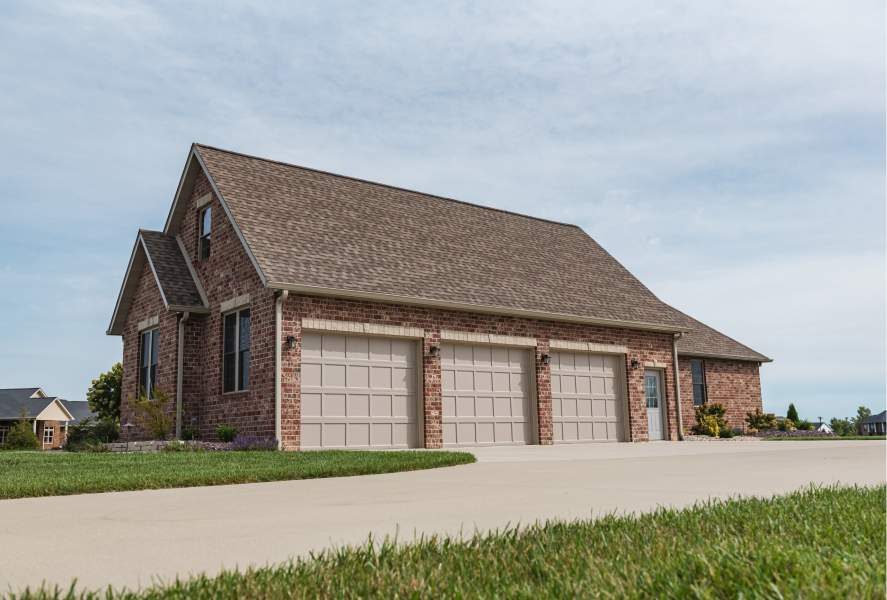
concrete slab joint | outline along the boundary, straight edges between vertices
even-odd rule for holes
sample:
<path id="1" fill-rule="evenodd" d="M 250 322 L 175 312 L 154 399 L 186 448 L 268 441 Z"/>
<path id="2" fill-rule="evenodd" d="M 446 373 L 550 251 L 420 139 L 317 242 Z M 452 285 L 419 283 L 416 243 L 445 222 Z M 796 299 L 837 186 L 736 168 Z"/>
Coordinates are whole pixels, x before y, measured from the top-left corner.
<path id="1" fill-rule="evenodd" d="M 229 300 L 225 301 L 220 304 L 220 308 L 221 312 L 226 312 L 231 311 L 237 308 L 250 304 L 250 295 L 249 293 L 241 295 Z"/>

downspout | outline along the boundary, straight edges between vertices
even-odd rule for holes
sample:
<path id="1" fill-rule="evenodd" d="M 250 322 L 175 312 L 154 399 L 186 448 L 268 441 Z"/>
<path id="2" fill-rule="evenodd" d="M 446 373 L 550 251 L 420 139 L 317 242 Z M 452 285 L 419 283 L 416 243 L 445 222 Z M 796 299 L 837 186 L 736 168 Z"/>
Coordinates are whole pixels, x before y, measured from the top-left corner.
<path id="1" fill-rule="evenodd" d="M 282 358 L 282 345 L 281 341 L 282 333 L 282 303 L 288 298 L 288 290 L 282 290 L 275 303 L 275 420 L 274 424 L 275 430 L 275 439 L 278 440 L 278 445 L 282 446 L 281 434 L 282 386 L 281 368 Z"/>
<path id="2" fill-rule="evenodd" d="M 179 321 L 178 334 L 178 363 L 176 405 L 176 438 L 181 440 L 182 432 L 182 412 L 183 376 L 185 325 L 189 318 L 190 312 L 183 312 Z"/>
<path id="3" fill-rule="evenodd" d="M 682 333 L 676 334 L 673 340 L 674 382 L 675 380 L 677 422 L 678 428 L 678 436 L 680 441 L 684 440 L 682 417 L 681 401 L 679 375 L 678 359 L 677 346 L 677 342 L 687 334 L 683 331 Z"/>

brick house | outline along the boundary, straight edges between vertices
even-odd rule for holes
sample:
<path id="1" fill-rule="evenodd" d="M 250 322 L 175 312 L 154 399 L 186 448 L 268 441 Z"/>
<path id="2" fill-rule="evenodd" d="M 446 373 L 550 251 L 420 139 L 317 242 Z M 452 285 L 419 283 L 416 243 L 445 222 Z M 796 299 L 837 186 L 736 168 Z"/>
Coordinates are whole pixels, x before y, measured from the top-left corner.
<path id="1" fill-rule="evenodd" d="M 861 426 L 861 435 L 866 436 L 876 436 L 885 435 L 885 427 L 887 427 L 887 411 L 883 411 L 877 415 L 873 415 L 862 421 Z"/>
<path id="2" fill-rule="evenodd" d="M 231 423 L 245 434 L 277 437 L 285 449 L 446 447 L 453 445 L 676 440 L 694 424 L 693 406 L 707 399 L 725 403 L 731 423 L 739 425 L 747 412 L 761 406 L 760 364 L 771 360 L 665 304 L 578 227 L 193 144 L 163 231 L 139 231 L 107 334 L 123 337 L 123 423 L 135 423 L 127 397 L 159 385 L 176 396 L 178 431 L 193 424 L 203 439 L 215 439 L 215 426 Z M 134 426 L 131 439 L 146 439 L 150 433 Z"/>
<path id="3" fill-rule="evenodd" d="M 79 401 L 73 402 L 54 397 L 47 396 L 41 388 L 0 389 L 0 445 L 4 444 L 11 428 L 19 418 L 20 409 L 25 406 L 29 418 L 32 422 L 33 430 L 44 450 L 58 448 L 64 445 L 68 424 L 77 422 L 82 418 L 95 415 L 89 409 L 87 402 Z"/>

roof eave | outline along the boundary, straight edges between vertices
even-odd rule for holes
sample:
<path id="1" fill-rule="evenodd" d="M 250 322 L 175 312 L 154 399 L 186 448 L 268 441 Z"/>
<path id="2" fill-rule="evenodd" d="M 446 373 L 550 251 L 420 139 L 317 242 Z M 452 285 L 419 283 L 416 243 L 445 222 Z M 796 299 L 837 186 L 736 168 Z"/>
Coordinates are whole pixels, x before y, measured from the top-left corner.
<path id="1" fill-rule="evenodd" d="M 123 322 L 128 314 L 129 306 L 125 307 L 126 315 L 123 315 L 122 322 L 118 322 L 118 317 L 121 316 L 121 310 L 125 292 L 129 284 L 134 265 L 138 260 L 139 249 L 142 248 L 142 252 L 145 253 L 141 238 L 141 234 L 139 234 L 136 239 L 133 249 L 115 307 L 111 322 L 105 335 L 123 335 Z M 143 267 L 147 254 L 143 257 L 140 267 Z"/>
<path id="2" fill-rule="evenodd" d="M 353 298 L 386 302 L 398 304 L 421 305 L 455 310 L 507 315 L 528 318 L 591 324 L 603 326 L 656 331 L 671 333 L 690 333 L 692 329 L 670 325 L 623 321 L 522 309 L 438 300 L 420 297 L 311 286 L 269 281 L 266 285 L 267 288 L 314 295 Z"/>
<path id="3" fill-rule="evenodd" d="M 678 356 L 696 357 L 720 359 L 762 363 L 768 363 L 773 362 L 773 359 L 765 357 L 752 357 L 701 352 L 695 351 L 682 351 L 678 347 Z"/>

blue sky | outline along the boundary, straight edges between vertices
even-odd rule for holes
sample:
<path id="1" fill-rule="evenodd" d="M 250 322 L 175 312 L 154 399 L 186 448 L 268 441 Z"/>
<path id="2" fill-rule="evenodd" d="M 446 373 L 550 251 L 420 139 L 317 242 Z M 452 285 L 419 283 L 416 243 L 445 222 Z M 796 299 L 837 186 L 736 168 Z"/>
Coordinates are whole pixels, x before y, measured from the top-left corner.
<path id="1" fill-rule="evenodd" d="M 885 251 L 885 7 L 883 2 L 521 2 L 449 3 L 339 2 L 19 2 L 0 3 L 0 388 L 36 386 L 71 400 L 83 399 L 92 380 L 121 358 L 121 340 L 105 334 L 138 227 L 161 230 L 192 141 L 580 225 L 665 301 L 776 360 L 761 369 L 765 409 L 782 414 L 792 401 L 804 417 L 850 416 L 863 404 L 877 411 L 885 409 Z"/>

